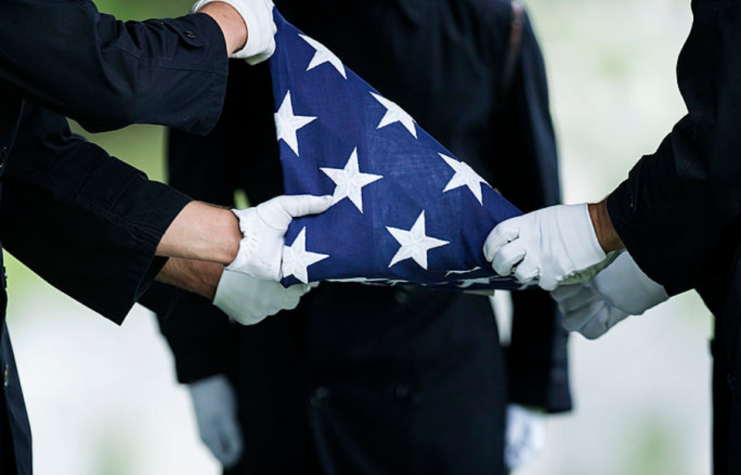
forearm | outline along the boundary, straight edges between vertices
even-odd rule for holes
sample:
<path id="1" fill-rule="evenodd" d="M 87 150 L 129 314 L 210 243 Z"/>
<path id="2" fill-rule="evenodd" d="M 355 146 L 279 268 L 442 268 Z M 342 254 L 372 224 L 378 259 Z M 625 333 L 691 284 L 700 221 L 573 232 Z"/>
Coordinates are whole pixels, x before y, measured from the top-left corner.
<path id="1" fill-rule="evenodd" d="M 242 236 L 237 218 L 231 211 L 198 202 L 192 202 L 185 207 L 168 228 L 158 246 L 156 252 L 157 256 L 171 257 L 210 262 L 228 266 L 236 258 Z"/>
<path id="2" fill-rule="evenodd" d="M 246 25 L 243 19 L 235 9 L 227 3 L 219 2 L 214 2 L 206 5 L 198 11 L 200 13 L 207 14 L 215 20 L 221 29 L 224 36 L 226 46 L 226 50 L 229 56 L 243 48 L 247 41 L 248 33 Z"/>
<path id="3" fill-rule="evenodd" d="M 211 302 L 213 299 L 223 270 L 223 266 L 214 263 L 176 258 L 170 258 L 158 275 L 156 279 L 159 282 L 181 288 L 206 298 Z"/>
<path id="4" fill-rule="evenodd" d="M 607 209 L 607 200 L 604 200 L 597 204 L 589 204 L 589 210 L 590 216 L 599 242 L 603 250 L 607 253 L 613 251 L 624 249 L 625 247 L 613 224 Z"/>

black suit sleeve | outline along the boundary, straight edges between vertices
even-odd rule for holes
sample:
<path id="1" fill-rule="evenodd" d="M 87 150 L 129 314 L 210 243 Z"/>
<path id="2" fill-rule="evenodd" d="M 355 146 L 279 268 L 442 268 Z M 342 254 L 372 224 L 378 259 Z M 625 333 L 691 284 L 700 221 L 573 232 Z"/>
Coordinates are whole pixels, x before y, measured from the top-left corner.
<path id="1" fill-rule="evenodd" d="M 116 323 L 121 323 L 131 308 L 153 281 L 167 260 L 155 257 L 155 252 L 161 238 L 173 220 L 190 201 L 188 197 L 162 184 L 148 180 L 143 173 L 108 155 L 100 148 L 69 132 L 65 118 L 28 104 L 23 114 L 16 144 L 3 180 L 3 201 L 0 210 L 0 238 L 9 252 L 55 287 Z"/>
<path id="2" fill-rule="evenodd" d="M 678 123 L 653 155 L 643 157 L 632 170 L 628 178 L 608 197 L 608 210 L 616 230 L 640 267 L 653 279 L 663 285 L 671 296 L 696 287 L 711 277 L 727 273 L 740 236 L 741 194 L 741 160 L 738 155 L 741 148 L 741 62 L 737 59 L 741 43 L 741 4 L 733 0 L 704 1 L 693 0 L 694 24 L 680 56 L 677 69 L 679 86 L 689 113 Z"/>
<path id="3" fill-rule="evenodd" d="M 498 173 L 496 185 L 504 196 L 525 212 L 531 211 L 560 203 L 560 192 L 556 141 L 550 114 L 547 79 L 542 55 L 531 25 L 525 15 L 520 50 L 511 84 L 502 100 L 502 107 L 496 127 L 498 145 L 494 156 L 503 157 L 497 164 Z M 568 375 L 567 334 L 561 325 L 557 306 L 548 293 L 538 289 L 512 293 L 514 315 L 513 316 L 511 344 L 507 351 L 510 395 L 510 401 L 523 405 L 541 407 L 550 412 L 560 412 L 572 409 Z"/>
<path id="4" fill-rule="evenodd" d="M 109 15 L 100 14 L 90 0 L 5 0 L 0 3 L 0 89 L 6 92 L 76 120 L 92 131 L 109 130 L 136 123 L 159 124 L 203 134 L 211 128 L 220 115 L 227 75 L 227 57 L 223 35 L 217 23 L 207 15 L 199 14 L 173 19 L 138 22 L 122 22 Z"/>

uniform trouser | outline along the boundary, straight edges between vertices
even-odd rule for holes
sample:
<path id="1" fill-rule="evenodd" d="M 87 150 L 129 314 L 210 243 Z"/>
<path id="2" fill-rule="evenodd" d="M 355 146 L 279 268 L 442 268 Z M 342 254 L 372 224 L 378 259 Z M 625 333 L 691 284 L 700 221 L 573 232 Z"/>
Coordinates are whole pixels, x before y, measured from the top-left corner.
<path id="1" fill-rule="evenodd" d="M 712 386 L 712 459 L 713 475 L 728 475 L 729 443 L 732 394 L 728 381 L 729 368 L 725 348 L 724 338 L 720 330 L 720 325 L 716 325 L 716 332 L 715 339 L 711 344 L 713 359 Z"/>
<path id="2" fill-rule="evenodd" d="M 15 452 L 9 422 L 7 415 L 7 411 L 5 399 L 0 393 L 0 475 L 17 475 L 17 466 L 15 456 Z"/>
<path id="3" fill-rule="evenodd" d="M 719 440 L 718 450 L 721 457 L 723 449 L 728 468 L 725 472 L 720 468 L 717 474 L 724 473 L 736 475 L 741 473 L 741 417 L 741 384 L 738 379 L 741 374 L 741 332 L 741 247 L 735 257 L 730 279 L 730 284 L 727 288 L 727 296 L 722 319 L 718 322 L 723 328 L 726 354 L 717 361 L 727 361 L 728 368 L 718 365 L 718 370 L 725 370 L 728 391 L 720 390 L 718 394 L 718 403 L 720 407 L 718 419 L 722 417 L 728 422 L 727 429 L 723 427 L 723 421 L 718 420 L 718 431 L 725 430 L 729 435 L 725 449 L 721 441 L 722 433 L 718 434 Z M 722 467 L 723 460 L 719 459 L 716 463 L 717 467 Z M 724 394 L 728 396 L 729 402 L 724 401 Z M 722 380 L 723 376 L 719 371 L 718 378 Z M 721 413 L 727 411 L 728 417 Z"/>
<path id="4" fill-rule="evenodd" d="M 741 249 L 738 250 L 730 274 L 696 288 L 708 308 L 715 317 L 715 335 L 711 345 L 711 353 L 713 358 L 712 375 L 712 459 L 713 475 L 741 474 L 741 450 L 731 450 L 732 447 L 741 447 L 741 395 L 737 379 L 741 368 L 738 351 L 741 336 L 739 323 L 741 319 Z"/>
<path id="5" fill-rule="evenodd" d="M 365 288 L 341 289 L 325 285 L 308 296 L 294 313 L 274 317 L 253 328 L 244 329 L 239 347 L 234 384 L 240 408 L 240 424 L 244 437 L 244 460 L 226 475 L 298 473 L 302 475 L 426 473 L 503 475 L 504 419 L 507 391 L 505 365 L 488 299 L 451 298 L 445 293 L 417 295 L 415 291 Z M 370 302 L 348 314 L 348 301 Z M 399 310 L 401 295 L 414 300 Z M 356 345 L 356 341 L 373 341 L 373 346 Z M 347 347 L 373 348 L 353 353 Z M 394 313 L 384 310 L 395 306 Z"/>

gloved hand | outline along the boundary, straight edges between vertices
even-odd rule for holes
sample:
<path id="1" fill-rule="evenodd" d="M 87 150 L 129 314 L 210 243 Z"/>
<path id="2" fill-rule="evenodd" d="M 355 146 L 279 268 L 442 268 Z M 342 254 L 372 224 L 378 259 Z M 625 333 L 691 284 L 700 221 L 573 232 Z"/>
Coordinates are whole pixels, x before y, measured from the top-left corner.
<path id="1" fill-rule="evenodd" d="M 567 330 L 578 332 L 589 339 L 595 339 L 605 334 L 618 323 L 631 315 L 641 315 L 646 311 L 667 300 L 669 296 L 663 287 L 649 278 L 637 265 L 628 253 L 624 252 L 610 265 L 588 283 L 560 287 L 551 294 L 558 304 L 563 316 L 563 325 Z"/>
<path id="2" fill-rule="evenodd" d="M 245 273 L 255 278 L 265 280 L 280 281 L 282 276 L 281 266 L 284 243 L 284 237 L 293 218 L 322 213 L 331 207 L 333 202 L 332 196 L 325 196 L 321 197 L 306 195 L 298 196 L 280 196 L 255 207 L 242 210 L 232 210 L 239 220 L 240 229 L 244 236 L 241 242 L 237 257 L 227 268 L 228 270 Z"/>
<path id="3" fill-rule="evenodd" d="M 506 439 L 505 444 L 505 463 L 510 471 L 514 471 L 531 462 L 541 454 L 545 448 L 545 415 L 516 404 L 510 404 L 507 408 Z"/>
<path id="4" fill-rule="evenodd" d="M 252 325 L 260 322 L 267 317 L 274 315 L 283 310 L 294 310 L 298 305 L 301 297 L 311 290 L 311 285 L 295 285 L 287 289 L 277 282 L 257 279 L 242 273 L 225 270 L 222 275 L 215 293 L 213 304 L 222 310 L 234 320 L 243 325 Z"/>
<path id="5" fill-rule="evenodd" d="M 540 287 L 546 290 L 553 290 L 566 281 L 574 282 L 590 278 L 589 271 L 608 258 L 597 239 L 587 205 L 554 206 L 511 219 L 499 224 L 489 235 L 484 246 L 484 254 L 497 273 L 504 276 L 510 275 L 515 268 L 514 276 L 524 284 L 537 280 Z"/>
<path id="6" fill-rule="evenodd" d="M 269 59 L 274 52 L 276 46 L 274 36 L 277 31 L 272 12 L 274 7 L 272 0 L 199 0 L 192 8 L 193 13 L 198 12 L 204 5 L 217 1 L 226 3 L 233 7 L 242 17 L 247 27 L 248 33 L 247 43 L 244 48 L 230 56 L 235 59 L 245 59 L 249 64 L 254 65 Z"/>
<path id="7" fill-rule="evenodd" d="M 225 468 L 230 468 L 237 464 L 243 454 L 243 440 L 237 417 L 237 402 L 234 390 L 225 375 L 217 375 L 212 377 L 190 384 L 189 389 L 193 403 L 197 422 L 201 439 L 212 453 Z"/>

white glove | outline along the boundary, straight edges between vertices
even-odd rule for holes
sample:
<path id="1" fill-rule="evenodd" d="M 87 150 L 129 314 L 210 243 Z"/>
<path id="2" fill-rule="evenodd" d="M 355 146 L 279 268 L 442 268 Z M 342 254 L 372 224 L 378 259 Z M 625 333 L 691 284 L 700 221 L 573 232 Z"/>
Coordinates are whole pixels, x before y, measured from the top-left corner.
<path id="1" fill-rule="evenodd" d="M 234 390 L 225 375 L 217 375 L 188 385 L 193 403 L 201 439 L 212 453 L 225 468 L 233 467 L 241 458 L 243 451 L 243 440 L 237 417 L 237 402 Z"/>
<path id="2" fill-rule="evenodd" d="M 321 197 L 306 195 L 298 196 L 281 196 L 261 204 L 257 207 L 240 210 L 232 210 L 239 220 L 240 228 L 244 236 L 241 242 L 237 257 L 226 269 L 232 271 L 241 272 L 262 280 L 280 281 L 282 276 L 281 268 L 285 234 L 293 218 L 322 213 L 331 207 L 333 202 L 332 196 L 325 196 Z"/>
<path id="3" fill-rule="evenodd" d="M 537 280 L 540 287 L 546 290 L 553 290 L 566 281 L 572 282 L 589 279 L 587 273 L 608 258 L 598 241 L 588 210 L 588 205 L 582 205 L 564 205 L 547 208 L 505 221 L 497 226 L 489 235 L 484 246 L 484 255 L 499 275 L 508 276 L 515 269 L 514 276 L 522 283 L 526 284 Z"/>
<path id="4" fill-rule="evenodd" d="M 274 7 L 272 0 L 199 0 L 192 8 L 192 12 L 196 13 L 204 6 L 215 1 L 227 3 L 239 13 L 247 26 L 248 36 L 247 42 L 244 48 L 230 56 L 235 59 L 245 59 L 249 64 L 254 65 L 269 59 L 275 51 L 276 46 L 274 36 L 277 31 L 272 12 Z"/>
<path id="5" fill-rule="evenodd" d="M 631 315 L 641 315 L 646 311 L 667 300 L 669 296 L 663 287 L 649 278 L 637 265 L 628 253 L 624 251 L 614 262 L 601 272 L 589 283 L 562 287 L 552 292 L 552 296 L 558 303 L 563 316 L 563 325 L 567 330 L 578 332 L 589 339 L 595 339 L 605 334 L 618 323 Z"/>
<path id="6" fill-rule="evenodd" d="M 516 404 L 510 404 L 507 408 L 507 416 L 505 450 L 505 463 L 510 471 L 514 471 L 531 462 L 539 456 L 545 448 L 546 439 L 545 430 L 545 415 Z"/>
<path id="7" fill-rule="evenodd" d="M 613 306 L 599 296 L 594 290 L 591 284 L 563 285 L 550 294 L 556 301 L 563 316 L 562 324 L 567 331 L 574 331 L 580 333 L 586 338 L 592 340 L 600 337 L 618 323 L 627 318 L 628 314 Z"/>
<path id="8" fill-rule="evenodd" d="M 294 285 L 287 289 L 277 282 L 257 279 L 242 273 L 225 270 L 222 275 L 212 303 L 241 325 L 255 325 L 267 317 L 274 315 L 283 310 L 294 310 L 298 305 L 301 297 L 312 288 L 308 285 Z"/>

